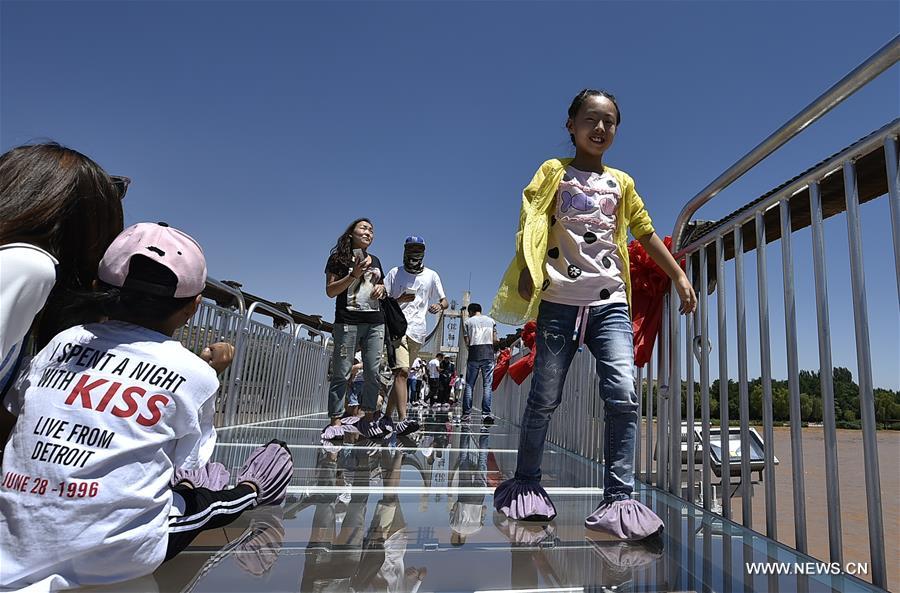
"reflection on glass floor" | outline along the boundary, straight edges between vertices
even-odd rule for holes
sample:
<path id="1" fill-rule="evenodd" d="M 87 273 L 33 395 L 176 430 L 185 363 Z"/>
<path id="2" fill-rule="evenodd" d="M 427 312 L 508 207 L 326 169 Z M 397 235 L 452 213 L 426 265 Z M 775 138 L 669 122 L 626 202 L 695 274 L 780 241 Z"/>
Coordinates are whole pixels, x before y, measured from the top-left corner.
<path id="1" fill-rule="evenodd" d="M 275 437 L 290 443 L 296 468 L 285 506 L 257 508 L 229 527 L 204 533 L 189 549 L 134 586 L 134 590 L 214 592 L 274 591 L 315 592 L 386 591 L 404 593 L 435 591 L 543 591 L 552 592 L 611 591 L 875 591 L 865 582 L 846 576 L 749 576 L 745 564 L 766 562 L 805 563 L 813 560 L 653 488 L 641 487 L 636 496 L 661 516 L 668 527 L 657 541 L 633 544 L 597 540 L 582 522 L 602 499 L 602 466 L 548 445 L 545 456 L 543 481 L 560 514 L 551 524 L 513 523 L 492 509 L 492 488 L 514 473 L 518 430 L 501 421 L 491 426 L 453 424 L 446 413 L 423 414 L 423 431 L 411 438 L 323 445 L 318 437 L 326 419 L 323 415 L 221 430 L 215 458 L 234 471 L 252 448 Z"/>

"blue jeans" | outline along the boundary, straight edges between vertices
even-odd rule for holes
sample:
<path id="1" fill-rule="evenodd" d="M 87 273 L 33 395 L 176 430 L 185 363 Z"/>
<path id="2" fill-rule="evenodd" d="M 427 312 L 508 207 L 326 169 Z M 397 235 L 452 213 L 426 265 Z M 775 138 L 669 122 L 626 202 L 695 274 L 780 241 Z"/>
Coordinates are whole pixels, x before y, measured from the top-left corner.
<path id="1" fill-rule="evenodd" d="M 605 411 L 604 450 L 605 463 L 604 484 L 604 499 L 619 500 L 629 498 L 634 489 L 634 456 L 638 405 L 633 376 L 633 329 L 626 304 L 615 303 L 590 307 L 586 321 L 585 342 L 595 359 Z M 573 337 L 580 311 L 580 307 L 543 301 L 540 305 L 537 322 L 535 366 L 528 398 L 522 421 L 516 473 L 517 480 L 539 481 L 542 476 L 540 467 L 548 428 L 552 414 L 561 402 L 566 375 L 578 348 L 577 336 Z"/>
<path id="2" fill-rule="evenodd" d="M 332 333 L 334 348 L 331 363 L 331 379 L 328 398 L 329 415 L 333 418 L 343 415 L 343 401 L 346 394 L 350 373 L 357 344 L 361 345 L 364 379 L 364 385 L 359 405 L 363 411 L 374 411 L 377 406 L 378 393 L 380 389 L 379 370 L 382 362 L 384 342 L 384 324 L 335 324 Z"/>
<path id="3" fill-rule="evenodd" d="M 473 402 L 473 387 L 480 370 L 483 382 L 483 390 L 482 411 L 485 416 L 491 414 L 492 391 L 493 374 L 495 365 L 494 360 L 490 359 L 476 361 L 468 361 L 465 379 L 465 390 L 463 400 L 463 414 L 469 414 L 472 408 Z"/>
<path id="4" fill-rule="evenodd" d="M 351 385 L 350 389 L 348 393 L 348 400 L 347 405 L 352 407 L 359 406 L 360 396 L 362 395 L 364 388 L 364 381 L 354 381 Z"/>
<path id="5" fill-rule="evenodd" d="M 410 376 L 407 380 L 407 384 L 408 402 L 417 401 L 417 393 L 418 379 L 414 377 Z"/>

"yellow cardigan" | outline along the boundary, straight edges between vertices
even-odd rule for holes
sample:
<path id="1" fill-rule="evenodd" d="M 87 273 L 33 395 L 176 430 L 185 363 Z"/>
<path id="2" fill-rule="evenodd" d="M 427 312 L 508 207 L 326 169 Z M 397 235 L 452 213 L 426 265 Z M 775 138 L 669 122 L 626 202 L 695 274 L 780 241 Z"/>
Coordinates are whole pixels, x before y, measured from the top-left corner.
<path id="1" fill-rule="evenodd" d="M 516 236 L 516 255 L 505 273 L 492 306 L 491 315 L 496 321 L 511 325 L 521 325 L 530 319 L 536 318 L 541 296 L 541 287 L 545 278 L 545 260 L 549 239 L 550 218 L 555 206 L 557 191 L 567 166 L 571 163 L 573 159 L 551 159 L 542 164 L 527 187 L 523 191 L 519 226 Z M 633 179 L 624 172 L 607 166 L 605 170 L 616 178 L 621 189 L 621 196 L 618 207 L 614 239 L 623 265 L 622 274 L 629 305 L 631 300 L 629 257 L 627 247 L 627 234 L 629 230 L 636 239 L 654 232 L 651 220 L 642 200 L 635 190 Z M 530 272 L 534 288 L 531 300 L 526 302 L 518 293 L 518 280 L 520 272 L 527 268 Z"/>

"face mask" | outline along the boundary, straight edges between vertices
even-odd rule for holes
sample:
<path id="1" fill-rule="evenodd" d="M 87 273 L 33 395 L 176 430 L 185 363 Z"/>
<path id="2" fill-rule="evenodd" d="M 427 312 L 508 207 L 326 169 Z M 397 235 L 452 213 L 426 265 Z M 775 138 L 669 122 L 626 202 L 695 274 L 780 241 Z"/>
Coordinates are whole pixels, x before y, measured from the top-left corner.
<path id="1" fill-rule="evenodd" d="M 424 268 L 424 251 L 416 250 L 404 250 L 403 263 L 406 271 L 412 274 L 418 274 L 422 272 Z"/>

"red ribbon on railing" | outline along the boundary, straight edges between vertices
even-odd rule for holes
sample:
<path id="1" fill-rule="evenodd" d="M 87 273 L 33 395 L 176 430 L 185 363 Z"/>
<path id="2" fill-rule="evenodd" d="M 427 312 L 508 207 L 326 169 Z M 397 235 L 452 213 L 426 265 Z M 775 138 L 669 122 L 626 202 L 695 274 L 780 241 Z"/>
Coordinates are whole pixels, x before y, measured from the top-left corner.
<path id="1" fill-rule="evenodd" d="M 492 386 L 492 390 L 497 390 L 500 384 L 507 373 L 511 356 L 510 348 L 505 348 L 499 351 L 495 365 Z"/>
<path id="2" fill-rule="evenodd" d="M 533 370 L 536 353 L 535 343 L 536 331 L 536 321 L 532 320 L 526 323 L 522 331 L 521 338 L 523 345 L 531 350 L 529 354 L 509 366 L 508 375 L 520 386 Z"/>
<path id="3" fill-rule="evenodd" d="M 663 298 L 669 290 L 671 281 L 664 271 L 656 264 L 637 240 L 632 240 L 628 246 L 630 265 L 631 293 L 631 309 L 634 339 L 634 364 L 639 367 L 644 365 L 650 360 L 656 338 L 661 328 Z M 672 238 L 668 236 L 664 238 L 664 243 L 671 252 Z"/>

